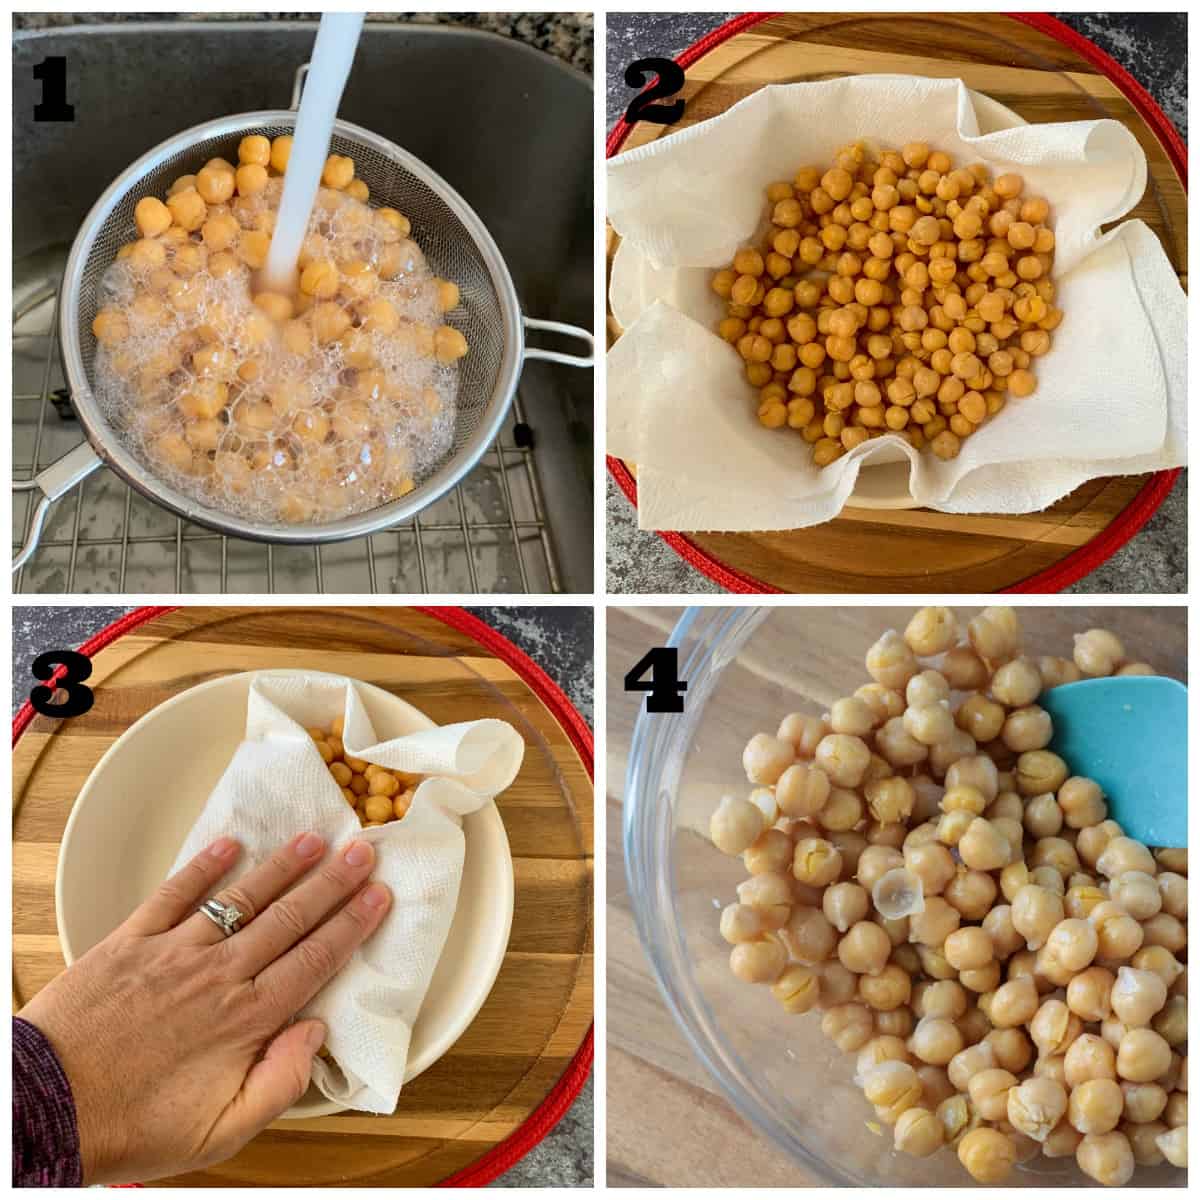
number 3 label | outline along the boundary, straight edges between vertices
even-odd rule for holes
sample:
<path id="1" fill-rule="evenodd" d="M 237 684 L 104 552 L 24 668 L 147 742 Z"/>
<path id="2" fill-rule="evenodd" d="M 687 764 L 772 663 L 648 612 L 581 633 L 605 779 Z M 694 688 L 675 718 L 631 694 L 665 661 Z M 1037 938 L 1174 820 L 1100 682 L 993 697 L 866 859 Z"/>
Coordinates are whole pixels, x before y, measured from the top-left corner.
<path id="1" fill-rule="evenodd" d="M 71 717 L 85 714 L 94 704 L 94 693 L 82 683 L 91 676 L 93 666 L 92 661 L 85 655 L 72 650 L 46 651 L 34 660 L 31 671 L 35 678 L 48 681 L 54 679 L 56 667 L 64 669 L 53 687 L 43 686 L 35 687 L 30 694 L 30 703 L 37 712 L 47 717 Z M 54 701 L 57 689 L 66 692 L 65 699 Z"/>
<path id="2" fill-rule="evenodd" d="M 642 87 L 650 74 L 658 75 L 658 80 L 654 85 L 637 96 L 628 107 L 625 114 L 625 120 L 631 123 L 641 120 L 668 126 L 679 120 L 683 113 L 685 105 L 682 99 L 666 105 L 656 105 L 654 101 L 675 95 L 684 87 L 685 75 L 683 69 L 671 59 L 652 57 L 638 60 L 630 64 L 625 71 L 625 82 L 630 87 Z"/>

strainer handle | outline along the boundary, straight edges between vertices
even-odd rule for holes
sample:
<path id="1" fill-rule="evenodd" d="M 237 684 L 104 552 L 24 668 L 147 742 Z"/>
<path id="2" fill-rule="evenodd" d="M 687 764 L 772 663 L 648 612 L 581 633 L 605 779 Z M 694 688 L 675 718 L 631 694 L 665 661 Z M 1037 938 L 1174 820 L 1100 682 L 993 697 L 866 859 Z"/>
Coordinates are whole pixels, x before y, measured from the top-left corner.
<path id="1" fill-rule="evenodd" d="M 63 456 L 30 480 L 15 481 L 11 484 L 13 492 L 39 491 L 41 495 L 37 502 L 25 544 L 13 561 L 14 573 L 26 564 L 37 549 L 51 505 L 79 484 L 102 464 L 102 460 L 93 449 L 89 442 L 85 441 Z"/>
<path id="2" fill-rule="evenodd" d="M 291 100 L 289 107 L 291 111 L 298 111 L 301 99 L 304 84 L 311 64 L 306 62 L 297 69 L 294 76 Z"/>
<path id="3" fill-rule="evenodd" d="M 583 328 L 564 323 L 536 319 L 524 317 L 523 322 L 526 331 L 542 330 L 576 338 L 586 343 L 588 350 L 586 357 L 526 346 L 524 353 L 525 358 L 552 362 L 568 366 L 589 368 L 594 366 L 594 355 L 595 345 L 593 335 Z"/>

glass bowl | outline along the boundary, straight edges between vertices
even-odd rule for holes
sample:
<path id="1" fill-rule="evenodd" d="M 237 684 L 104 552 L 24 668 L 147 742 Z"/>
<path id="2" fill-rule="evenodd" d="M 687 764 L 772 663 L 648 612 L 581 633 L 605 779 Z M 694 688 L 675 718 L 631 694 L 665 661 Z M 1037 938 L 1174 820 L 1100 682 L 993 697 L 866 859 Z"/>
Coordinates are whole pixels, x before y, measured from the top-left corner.
<path id="1" fill-rule="evenodd" d="M 949 1149 L 923 1160 L 892 1151 L 891 1129 L 880 1125 L 853 1080 L 856 1056 L 840 1051 L 820 1033 L 818 1013 L 787 1017 L 766 988 L 740 982 L 728 969 L 729 948 L 719 934 L 717 917 L 746 873 L 740 861 L 717 852 L 707 837 L 709 818 L 723 794 L 747 792 L 740 754 L 751 733 L 774 729 L 788 711 L 819 713 L 867 678 L 862 659 L 869 642 L 889 627 L 903 629 L 913 609 L 874 608 L 864 624 L 862 608 L 706 607 L 689 609 L 677 623 L 668 644 L 679 648 L 679 676 L 688 682 L 684 714 L 641 714 L 635 728 L 623 801 L 626 867 L 638 931 L 669 1007 L 700 1059 L 740 1114 L 796 1161 L 801 1181 L 844 1186 L 967 1186 L 972 1182 Z M 1070 654 L 1070 633 L 1102 622 L 1123 637 L 1132 655 L 1151 662 L 1161 673 L 1186 678 L 1186 616 L 1176 608 L 1173 619 L 1143 608 L 1093 610 L 1021 609 L 1027 653 Z M 1039 1157 L 1015 1170 L 1007 1186 L 1058 1187 L 1095 1186 L 1070 1159 Z M 1186 1186 L 1186 1172 L 1166 1166 L 1138 1169 L 1130 1186 Z"/>

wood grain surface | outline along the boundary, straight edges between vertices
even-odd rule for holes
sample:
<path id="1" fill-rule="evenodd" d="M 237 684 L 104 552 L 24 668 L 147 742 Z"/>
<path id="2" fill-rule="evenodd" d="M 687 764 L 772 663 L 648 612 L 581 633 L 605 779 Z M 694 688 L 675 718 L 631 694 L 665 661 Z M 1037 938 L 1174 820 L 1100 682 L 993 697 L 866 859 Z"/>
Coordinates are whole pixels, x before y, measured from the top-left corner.
<path id="1" fill-rule="evenodd" d="M 886 72 L 960 80 L 1007 106 L 1031 123 L 1114 118 L 1131 130 L 1146 153 L 1149 170 L 1146 192 L 1130 215 L 1144 220 L 1156 233 L 1185 288 L 1187 281 L 1187 209 L 1185 189 L 1156 135 L 1112 81 L 1066 45 L 1003 14 L 828 14 L 786 13 L 758 24 L 717 46 L 686 70 L 684 117 L 669 128 L 639 121 L 622 145 L 623 152 L 716 116 L 763 85 Z M 1042 513 L 980 516 L 914 510 L 883 512 L 849 506 L 833 521 L 808 529 L 759 533 L 688 533 L 689 540 L 726 566 L 787 592 L 990 592 L 1014 585 L 1056 564 L 1105 530 L 1141 491 L 1149 475 L 1093 479 Z M 610 339 L 620 333 L 610 315 Z"/>
<path id="2" fill-rule="evenodd" d="M 623 676 L 651 646 L 663 645 L 683 609 L 661 607 L 609 608 L 607 625 L 607 1077 L 607 1175 L 610 1186 L 720 1187 L 822 1186 L 823 1182 L 740 1117 L 698 1058 L 666 1006 L 635 927 L 622 850 L 623 791 L 631 739 L 642 696 L 623 691 Z M 735 691 L 719 693 L 719 711 L 705 710 L 693 745 L 720 739 L 730 747 L 731 774 L 711 784 L 714 794 L 737 785 L 739 747 L 755 730 L 752 713 L 768 694 L 787 709 L 819 711 L 867 678 L 862 663 L 865 650 L 885 628 L 903 628 L 913 610 L 887 607 L 777 608 L 736 663 Z M 1100 625 L 1118 632 L 1129 651 L 1174 678 L 1187 679 L 1186 612 L 1185 608 L 1036 607 L 1020 608 L 1027 649 L 1034 653 L 1067 653 L 1073 632 Z M 767 1001 L 766 1020 L 757 1025 L 756 988 L 734 982 L 733 1000 L 747 1003 L 726 1025 L 744 1031 L 745 1044 L 757 1040 L 774 1047 L 775 1054 L 806 1045 L 803 1034 L 788 1033 Z M 812 1064 L 794 1063 L 777 1111 L 784 1117 L 813 1105 L 830 1106 L 828 1082 Z M 968 1183 L 945 1154 L 920 1162 L 883 1155 L 882 1171 L 916 1167 L 934 1180 L 945 1169 L 948 1183 Z M 851 1091 L 838 1117 L 862 1142 L 866 1105 Z M 705 999 L 714 1003 L 714 979 L 728 976 L 723 962 L 698 961 L 697 973 Z M 702 904 L 693 907 L 716 928 L 717 914 L 707 894 L 717 885 L 708 878 Z M 817 1019 L 811 1014 L 789 1020 L 811 1026 Z M 698 941 L 689 937 L 688 950 L 697 951 Z M 823 1043 L 814 1027 L 807 1034 Z M 964 619 L 976 610 L 958 609 Z"/>
<path id="3" fill-rule="evenodd" d="M 95 707 L 68 722 L 36 717 L 14 750 L 13 874 L 14 998 L 17 1007 L 63 969 L 54 917 L 54 881 L 59 840 L 77 792 L 102 754 L 131 723 L 176 693 L 215 677 L 252 669 L 316 667 L 362 679 L 403 697 L 440 724 L 493 716 L 513 722 L 528 743 L 518 779 L 497 800 L 512 852 L 516 891 L 511 940 L 494 990 L 471 1025 L 446 1056 L 404 1087 L 395 1115 L 384 1117 L 358 1113 L 276 1124 L 225 1164 L 166 1181 L 169 1186 L 431 1186 L 473 1162 L 520 1127 L 568 1067 L 593 1019 L 592 877 L 593 809 L 591 781 L 567 735 L 527 684 L 491 652 L 432 617 L 404 608 L 192 608 L 159 617 L 117 640 L 94 658 Z"/>

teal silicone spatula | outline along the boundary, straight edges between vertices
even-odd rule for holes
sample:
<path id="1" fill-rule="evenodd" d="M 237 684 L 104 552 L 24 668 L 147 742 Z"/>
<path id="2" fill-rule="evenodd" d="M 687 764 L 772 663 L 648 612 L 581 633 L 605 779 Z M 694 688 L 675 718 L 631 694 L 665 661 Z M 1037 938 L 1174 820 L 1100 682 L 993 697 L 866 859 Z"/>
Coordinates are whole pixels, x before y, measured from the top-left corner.
<path id="1" fill-rule="evenodd" d="M 1051 715 L 1054 731 L 1050 748 L 1066 761 L 1073 773 L 1094 779 L 1104 792 L 1110 815 L 1131 837 L 1151 847 L 1187 847 L 1187 688 L 1177 680 L 1153 676 L 1114 676 L 1061 685 L 1042 694 L 1037 703 Z"/>

